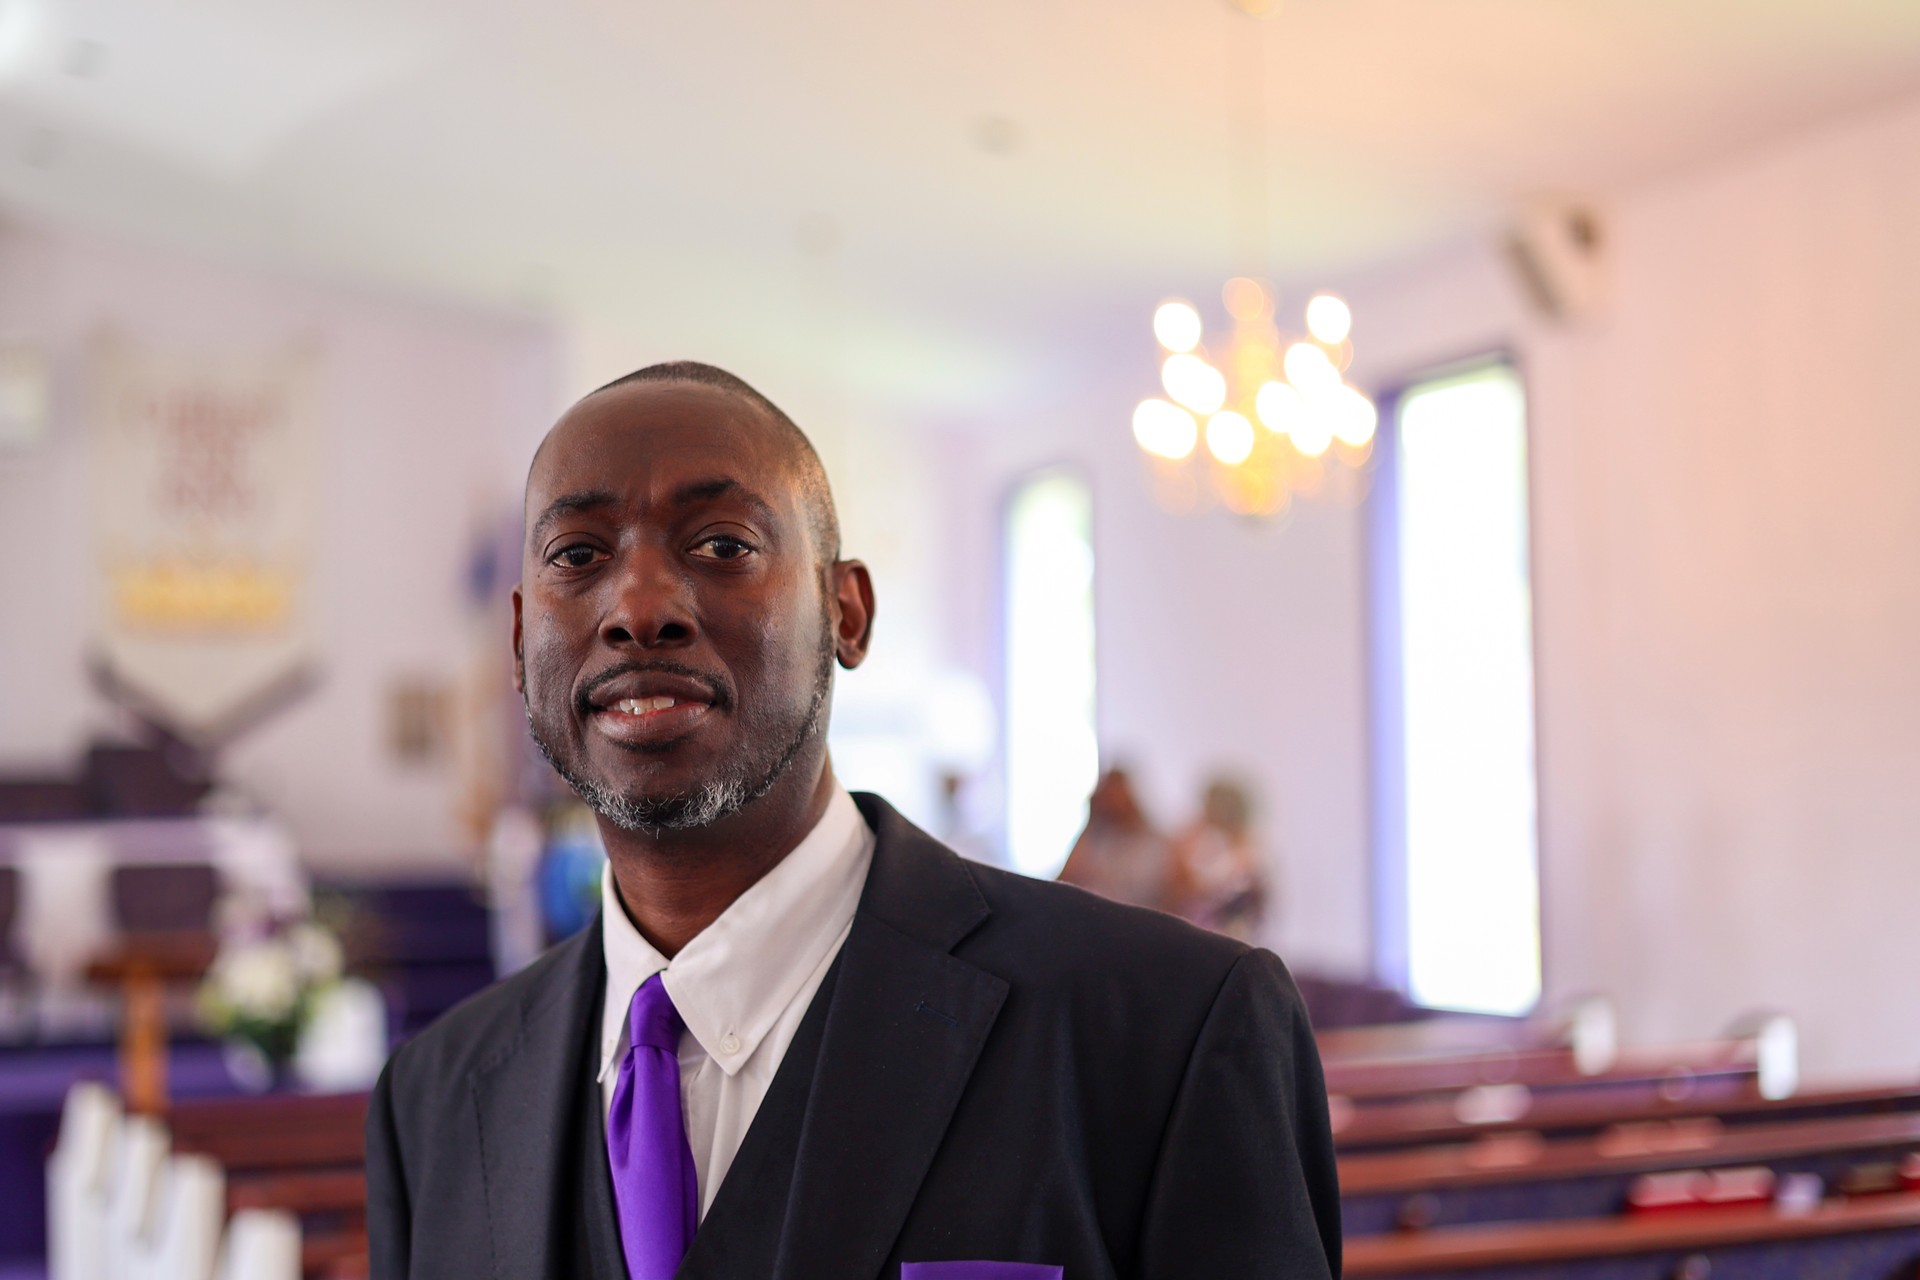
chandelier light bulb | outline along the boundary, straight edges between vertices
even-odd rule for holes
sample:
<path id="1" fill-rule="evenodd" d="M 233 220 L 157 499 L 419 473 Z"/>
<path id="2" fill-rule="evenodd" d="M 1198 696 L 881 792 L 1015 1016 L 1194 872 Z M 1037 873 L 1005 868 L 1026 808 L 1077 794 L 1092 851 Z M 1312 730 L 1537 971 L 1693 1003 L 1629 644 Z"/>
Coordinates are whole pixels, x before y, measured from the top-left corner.
<path id="1" fill-rule="evenodd" d="M 1173 461 L 1183 460 L 1193 452 L 1199 435 L 1198 424 L 1191 414 L 1179 406 L 1158 398 L 1149 398 L 1139 404 L 1133 414 L 1133 431 L 1137 443 L 1147 453 Z"/>
<path id="2" fill-rule="evenodd" d="M 1183 353 L 1169 356 L 1163 365 L 1162 382 L 1169 396 L 1175 401 L 1198 414 L 1205 415 L 1218 411 L 1225 404 L 1227 387 L 1224 375 L 1198 356 Z"/>
<path id="3" fill-rule="evenodd" d="M 1345 341 L 1351 331 L 1352 317 L 1350 307 L 1336 295 L 1322 293 L 1315 296 L 1308 302 L 1306 309 L 1306 323 L 1309 331 L 1316 340 L 1330 346 L 1336 346 Z"/>
<path id="4" fill-rule="evenodd" d="M 1343 386 L 1328 406 L 1334 436 L 1348 446 L 1363 447 L 1373 439 L 1378 424 L 1378 411 L 1372 402 L 1362 393 L 1351 386 Z"/>
<path id="5" fill-rule="evenodd" d="M 1305 411 L 1289 435 L 1295 448 L 1306 457 L 1318 458 L 1328 450 L 1334 437 L 1334 404 L 1329 398 L 1305 401 Z"/>
<path id="6" fill-rule="evenodd" d="M 1180 353 L 1191 352 L 1200 342 L 1203 330 L 1201 316 L 1191 304 L 1180 300 L 1170 300 L 1160 305 L 1154 313 L 1153 327 L 1156 338 L 1162 347 L 1171 352 Z"/>
<path id="7" fill-rule="evenodd" d="M 1223 302 L 1229 313 L 1237 320 L 1245 322 L 1265 319 L 1271 314 L 1272 304 L 1266 288 L 1258 281 L 1248 277 L 1236 277 L 1226 282 L 1222 292 Z"/>
<path id="8" fill-rule="evenodd" d="M 1231 466 L 1245 461 L 1252 452 L 1254 437 L 1253 425 L 1241 414 L 1232 410 L 1224 410 L 1211 415 L 1206 428 L 1207 447 L 1214 457 L 1222 463 Z"/>
<path id="9" fill-rule="evenodd" d="M 1340 374 L 1329 358 L 1325 350 L 1311 342 L 1297 342 L 1288 347 L 1282 360 L 1287 379 L 1299 393 L 1308 398 L 1330 394 L 1340 385 Z"/>
<path id="10" fill-rule="evenodd" d="M 1289 434 L 1305 412 L 1305 404 L 1298 391 L 1286 382 L 1270 381 L 1262 385 L 1256 396 L 1255 409 L 1260 422 L 1275 433 Z"/>

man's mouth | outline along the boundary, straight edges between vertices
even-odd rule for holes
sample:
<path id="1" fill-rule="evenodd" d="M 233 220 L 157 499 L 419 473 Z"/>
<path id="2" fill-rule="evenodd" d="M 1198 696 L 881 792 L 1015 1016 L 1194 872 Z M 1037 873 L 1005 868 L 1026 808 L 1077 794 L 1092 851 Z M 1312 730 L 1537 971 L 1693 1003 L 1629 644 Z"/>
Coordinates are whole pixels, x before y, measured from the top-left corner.
<path id="1" fill-rule="evenodd" d="M 716 708 L 725 705 L 725 690 L 720 681 L 688 669 L 641 668 L 608 672 L 593 680 L 583 691 L 580 699 L 587 721 L 597 733 L 620 745 L 636 748 L 662 747 L 698 728 Z"/>
<path id="2" fill-rule="evenodd" d="M 681 705 L 681 700 L 663 695 L 643 698 L 626 698 L 618 700 L 605 709 L 636 716 L 662 711 Z"/>
<path id="3" fill-rule="evenodd" d="M 631 749 L 664 748 L 695 730 L 706 721 L 713 709 L 709 702 L 679 699 L 663 695 L 617 699 L 595 711 L 589 722 L 593 730 L 610 741 Z"/>

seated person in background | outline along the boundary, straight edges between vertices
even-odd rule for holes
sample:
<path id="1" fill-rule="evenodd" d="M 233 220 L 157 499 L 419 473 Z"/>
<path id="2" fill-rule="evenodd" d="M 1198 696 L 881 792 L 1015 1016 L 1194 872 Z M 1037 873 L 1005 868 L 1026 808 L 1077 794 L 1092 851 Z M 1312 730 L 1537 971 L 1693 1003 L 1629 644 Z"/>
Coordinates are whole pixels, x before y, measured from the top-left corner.
<path id="1" fill-rule="evenodd" d="M 1124 768 L 1114 766 L 1101 775 L 1088 801 L 1088 819 L 1060 873 L 1059 879 L 1115 901 L 1167 911 L 1170 851 L 1167 840 L 1147 819 L 1132 789 L 1131 778 Z"/>
<path id="2" fill-rule="evenodd" d="M 530 1280 L 547 1277 L 899 1280 L 906 1265 L 922 1280 L 1182 1280 L 1202 1276 L 1326 1280 L 1340 1271 L 1338 1191 L 1320 1062 L 1299 995 L 1279 959 L 1164 916 L 962 860 L 872 795 L 851 796 L 835 777 L 825 745 L 834 674 L 867 656 L 876 601 L 867 568 L 844 557 L 821 461 L 793 422 L 743 381 L 705 364 L 671 364 L 641 370 L 586 397 L 565 414 L 537 451 L 527 483 L 523 579 L 513 596 L 515 674 L 535 742 L 594 812 L 609 855 L 598 918 L 536 963 L 452 1011 L 395 1053 L 373 1095 L 367 1123 L 368 1232 L 374 1280 Z"/>
<path id="3" fill-rule="evenodd" d="M 1168 889 L 1172 909 L 1197 925 L 1249 942 L 1258 937 L 1267 901 L 1261 856 L 1251 831 L 1251 800 L 1243 786 L 1226 778 L 1215 778 L 1205 790 L 1201 815 L 1174 838 Z"/>

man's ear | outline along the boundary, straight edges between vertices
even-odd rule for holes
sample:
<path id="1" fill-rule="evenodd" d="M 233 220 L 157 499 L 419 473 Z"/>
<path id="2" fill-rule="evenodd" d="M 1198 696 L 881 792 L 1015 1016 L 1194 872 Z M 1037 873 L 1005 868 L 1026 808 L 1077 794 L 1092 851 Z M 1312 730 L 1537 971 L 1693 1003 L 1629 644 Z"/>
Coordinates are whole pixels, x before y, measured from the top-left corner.
<path id="1" fill-rule="evenodd" d="M 843 560 L 835 563 L 830 569 L 834 596 L 835 653 L 840 666 L 850 670 L 859 666 L 867 654 L 871 640 L 875 603 L 871 578 L 867 567 L 859 560 Z"/>
<path id="2" fill-rule="evenodd" d="M 512 624 L 513 680 L 516 691 L 525 696 L 525 676 L 522 619 L 522 593 L 520 585 L 516 585 L 511 594 L 513 619 Z"/>

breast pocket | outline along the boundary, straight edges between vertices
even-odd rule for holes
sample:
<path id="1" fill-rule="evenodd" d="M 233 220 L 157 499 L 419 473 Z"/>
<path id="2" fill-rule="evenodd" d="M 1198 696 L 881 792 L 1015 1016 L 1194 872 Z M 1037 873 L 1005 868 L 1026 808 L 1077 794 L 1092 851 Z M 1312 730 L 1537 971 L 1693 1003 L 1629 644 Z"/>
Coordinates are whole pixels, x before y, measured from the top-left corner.
<path id="1" fill-rule="evenodd" d="M 968 1261 L 904 1262 L 901 1269 L 901 1280 L 1064 1280 L 1064 1266 L 1021 1262 L 987 1261 Z"/>

